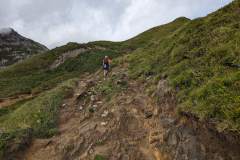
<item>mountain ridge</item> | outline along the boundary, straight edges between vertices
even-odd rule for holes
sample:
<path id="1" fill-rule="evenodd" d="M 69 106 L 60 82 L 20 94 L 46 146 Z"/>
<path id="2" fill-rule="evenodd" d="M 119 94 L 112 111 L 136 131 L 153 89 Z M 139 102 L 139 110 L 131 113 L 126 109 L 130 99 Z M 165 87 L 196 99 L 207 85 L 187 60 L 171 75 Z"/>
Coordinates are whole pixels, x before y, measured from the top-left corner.
<path id="1" fill-rule="evenodd" d="M 24 61 L 8 67 L 0 71 L 0 98 L 7 99 L 13 96 L 14 104 L 0 108 L 0 126 L 2 134 L 0 134 L 0 152 L 3 156 L 10 155 L 9 159 L 16 156 L 20 159 L 46 159 L 50 158 L 63 159 L 67 158 L 98 159 L 148 159 L 167 160 L 171 159 L 182 160 L 186 159 L 209 160 L 229 159 L 236 160 L 240 158 L 239 150 L 240 146 L 240 111 L 239 107 L 240 83 L 240 71 L 238 65 L 240 61 L 240 15 L 240 1 L 236 0 L 225 7 L 205 17 L 192 20 L 184 18 L 179 18 L 170 23 L 153 28 L 131 39 L 121 42 L 98 41 L 85 44 L 71 43 L 32 57 Z M 106 54 L 113 59 L 111 76 L 104 81 L 100 70 L 102 59 Z M 9 104 L 2 100 L 0 104 Z M 19 151 L 25 152 L 20 157 Z M 30 145 L 31 138 L 35 139 Z"/>
<path id="2" fill-rule="evenodd" d="M 41 44 L 30 39 L 24 37 L 17 33 L 14 29 L 10 28 L 2 28 L 0 31 L 0 48 L 1 46 L 0 55 L 0 67 L 2 67 L 13 64 L 19 61 L 21 61 L 35 54 L 44 52 L 48 50 L 48 48 Z"/>

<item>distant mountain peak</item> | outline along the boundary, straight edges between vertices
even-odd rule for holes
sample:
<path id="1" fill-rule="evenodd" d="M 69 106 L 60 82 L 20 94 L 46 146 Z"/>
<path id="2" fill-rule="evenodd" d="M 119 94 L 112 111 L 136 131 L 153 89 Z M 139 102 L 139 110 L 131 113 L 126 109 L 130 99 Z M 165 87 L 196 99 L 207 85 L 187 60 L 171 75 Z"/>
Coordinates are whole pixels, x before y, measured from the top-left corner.
<path id="1" fill-rule="evenodd" d="M 5 66 L 13 64 L 17 62 L 25 59 L 35 54 L 44 52 L 48 50 L 45 46 L 39 43 L 25 37 L 24 37 L 16 32 L 14 29 L 10 28 L 4 28 L 0 29 L 0 68 L 4 67 Z"/>
<path id="2" fill-rule="evenodd" d="M 16 31 L 12 30 L 14 29 L 7 27 L 9 28 L 1 28 L 0 30 L 0 34 L 9 34 Z"/>

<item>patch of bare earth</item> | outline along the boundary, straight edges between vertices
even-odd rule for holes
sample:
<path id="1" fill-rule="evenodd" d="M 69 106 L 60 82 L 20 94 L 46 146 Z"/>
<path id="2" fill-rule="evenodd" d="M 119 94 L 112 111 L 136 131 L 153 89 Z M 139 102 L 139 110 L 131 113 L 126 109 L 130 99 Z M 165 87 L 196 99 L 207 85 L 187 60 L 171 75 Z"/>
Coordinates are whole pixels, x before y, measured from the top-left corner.
<path id="1" fill-rule="evenodd" d="M 95 155 L 102 155 L 108 159 L 125 159 L 151 160 L 160 159 L 160 155 L 157 151 L 153 149 L 149 141 L 151 126 L 149 125 L 150 119 L 146 118 L 145 110 L 152 111 L 152 103 L 148 97 L 139 92 L 137 84 L 131 83 L 127 91 L 124 91 L 113 97 L 114 101 L 111 103 L 106 102 L 105 98 L 91 93 L 90 88 L 97 83 L 101 83 L 95 74 L 95 77 L 89 77 L 80 81 L 78 87 L 76 89 L 73 97 L 66 99 L 61 109 L 59 121 L 59 134 L 49 139 L 35 139 L 22 158 L 28 160 L 44 160 L 49 159 L 53 160 L 68 159 L 93 159 Z M 89 111 L 93 106 L 94 112 Z"/>
<path id="2" fill-rule="evenodd" d="M 176 115 L 176 102 L 174 93 L 168 88 L 165 80 L 160 81 L 156 90 L 155 96 L 159 97 L 158 102 L 144 92 L 144 85 L 132 80 L 128 80 L 128 88 L 113 96 L 111 100 L 107 102 L 106 98 L 97 93 L 92 92 L 91 88 L 101 82 L 101 77 L 96 74 L 88 77 L 81 80 L 72 97 L 66 99 L 61 109 L 59 121 L 59 133 L 50 139 L 35 139 L 21 159 L 28 160 L 90 160 L 94 159 L 95 155 L 101 155 L 109 160 L 204 160 L 209 159 L 214 160 L 235 160 L 239 159 L 239 153 L 226 146 L 227 142 L 219 142 L 219 139 L 214 137 L 207 129 L 187 118 L 182 118 Z"/>
<path id="3" fill-rule="evenodd" d="M 0 98 L 0 109 L 6 107 L 10 106 L 20 101 L 21 101 L 33 98 L 35 96 L 31 94 L 22 94 L 24 95 L 19 95 L 14 97 L 2 98 Z"/>

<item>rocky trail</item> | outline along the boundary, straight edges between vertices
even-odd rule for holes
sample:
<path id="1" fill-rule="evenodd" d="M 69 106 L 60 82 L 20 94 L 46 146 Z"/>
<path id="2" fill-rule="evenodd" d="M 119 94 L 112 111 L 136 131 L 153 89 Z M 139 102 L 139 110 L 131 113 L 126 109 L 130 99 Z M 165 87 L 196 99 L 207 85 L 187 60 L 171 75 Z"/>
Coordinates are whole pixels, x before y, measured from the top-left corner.
<path id="1" fill-rule="evenodd" d="M 116 86 L 123 81 L 128 81 L 127 88 L 112 96 L 110 100 L 95 91 L 95 87 L 103 82 L 99 72 L 93 75 L 89 75 L 79 81 L 78 86 L 75 90 L 73 95 L 65 100 L 61 108 L 59 122 L 59 133 L 53 137 L 48 139 L 35 139 L 25 153 L 19 157 L 24 160 L 92 160 L 96 159 L 121 160 L 195 160 L 215 159 L 217 160 L 228 159 L 239 159 L 240 155 L 237 150 L 234 150 L 234 144 L 228 144 L 221 142 L 215 134 L 210 132 L 201 124 L 187 118 L 180 118 L 176 114 L 176 102 L 174 94 L 167 86 L 166 80 L 161 80 L 156 89 L 156 93 L 160 99 L 156 101 L 144 92 L 144 84 L 129 79 L 124 68 L 122 69 L 114 69 L 112 74 L 121 75 L 119 81 L 114 82 Z"/>

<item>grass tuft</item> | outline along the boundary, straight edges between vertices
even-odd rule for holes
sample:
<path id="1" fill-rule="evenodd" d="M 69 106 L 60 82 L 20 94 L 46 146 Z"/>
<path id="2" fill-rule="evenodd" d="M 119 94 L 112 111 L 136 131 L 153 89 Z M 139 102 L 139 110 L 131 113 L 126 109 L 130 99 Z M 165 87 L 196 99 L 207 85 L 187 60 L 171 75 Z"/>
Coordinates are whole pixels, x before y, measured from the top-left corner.
<path id="1" fill-rule="evenodd" d="M 9 112 L 0 117 L 0 127 L 2 131 L 0 134 L 0 148 L 2 153 L 5 153 L 8 149 L 9 144 L 13 142 L 23 143 L 27 140 L 23 138 L 28 134 L 31 135 L 26 138 L 34 137 L 45 138 L 49 137 L 53 135 L 57 132 L 57 125 L 59 108 L 65 96 L 69 95 L 72 91 L 76 83 L 77 79 L 73 79 L 65 82 L 53 89 L 48 91 L 41 94 L 37 97 L 24 103 L 19 105 L 16 109 Z"/>

